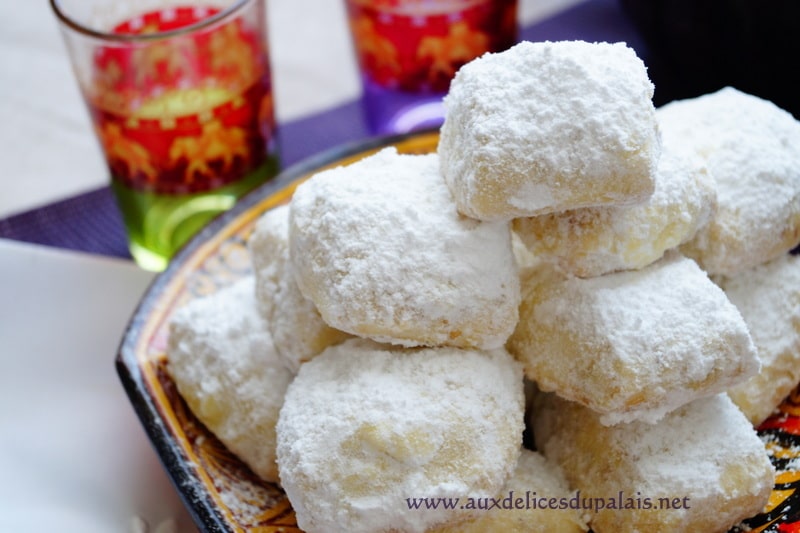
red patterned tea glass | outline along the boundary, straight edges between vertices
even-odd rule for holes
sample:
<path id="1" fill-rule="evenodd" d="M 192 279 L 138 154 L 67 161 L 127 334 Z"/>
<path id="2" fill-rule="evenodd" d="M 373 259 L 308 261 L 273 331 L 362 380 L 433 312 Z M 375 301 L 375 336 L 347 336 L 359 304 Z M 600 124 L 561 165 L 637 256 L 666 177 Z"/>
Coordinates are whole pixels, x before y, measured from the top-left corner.
<path id="1" fill-rule="evenodd" d="M 143 268 L 161 271 L 177 249 L 210 219 L 233 205 L 240 196 L 277 173 L 272 90 L 266 40 L 266 18 L 264 0 L 173 0 L 50 0 L 59 19 L 73 66 L 110 170 L 112 185 L 128 232 L 131 254 Z"/>
<path id="2" fill-rule="evenodd" d="M 366 110 L 371 129 L 378 133 L 399 133 L 441 125 L 444 110 L 441 101 L 455 72 L 464 64 L 485 53 L 501 51 L 513 45 L 517 38 L 517 0 L 347 0 L 347 9 L 352 37 L 362 76 Z"/>

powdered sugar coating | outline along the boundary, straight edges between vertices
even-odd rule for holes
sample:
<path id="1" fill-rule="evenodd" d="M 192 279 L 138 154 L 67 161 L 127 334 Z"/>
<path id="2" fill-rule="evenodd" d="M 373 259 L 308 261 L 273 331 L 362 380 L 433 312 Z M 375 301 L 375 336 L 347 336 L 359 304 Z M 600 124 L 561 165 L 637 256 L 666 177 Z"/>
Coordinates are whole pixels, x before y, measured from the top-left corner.
<path id="1" fill-rule="evenodd" d="M 660 259 L 665 252 L 692 238 L 699 228 L 706 225 L 716 210 L 716 192 L 715 183 L 703 164 L 696 159 L 684 159 L 672 153 L 665 143 L 656 174 L 654 194 L 643 204 L 630 206 L 592 207 L 515 220 L 514 229 L 535 256 L 554 263 L 563 270 L 581 277 L 593 277 L 616 271 L 642 268 Z"/>
<path id="2" fill-rule="evenodd" d="M 588 530 L 586 522 L 577 510 L 561 509 L 524 508 L 516 499 L 521 498 L 527 502 L 531 498 L 568 498 L 572 495 L 561 468 L 553 462 L 547 460 L 541 453 L 524 449 L 511 477 L 498 495 L 499 505 L 481 513 L 478 519 L 442 528 L 437 528 L 426 533 L 580 533 Z"/>
<path id="3" fill-rule="evenodd" d="M 276 348 L 287 367 L 295 374 L 300 365 L 314 357 L 327 347 L 343 341 L 350 336 L 329 326 L 323 320 L 313 302 L 303 296 L 297 286 L 289 255 L 289 208 L 287 204 L 270 210 L 259 219 L 249 240 L 249 246 L 255 273 L 257 302 L 260 311 L 267 323 Z"/>
<path id="4" fill-rule="evenodd" d="M 800 381 L 800 257 L 786 254 L 768 263 L 756 267 L 731 278 L 722 280 L 721 285 L 728 297 L 739 310 L 748 326 L 761 360 L 762 366 L 760 373 L 749 380 L 730 389 L 728 394 L 755 426 L 766 419 Z"/>
<path id="5" fill-rule="evenodd" d="M 448 345 L 485 348 L 500 348 L 511 333 L 518 319 L 519 281 L 511 244 L 509 223 L 483 223 L 460 215 L 438 171 L 437 155 L 401 155 L 392 147 L 352 164 L 319 173 L 297 188 L 290 207 L 290 252 L 298 286 L 304 295 L 314 302 L 324 320 L 334 328 L 378 341 L 406 345 Z"/>
<path id="6" fill-rule="evenodd" d="M 532 271 L 523 282 L 523 299 L 518 326 L 507 347 L 525 366 L 526 375 L 541 388 L 582 404 L 600 413 L 604 425 L 639 420 L 655 423 L 667 413 L 694 399 L 720 392 L 754 375 L 760 369 L 756 351 L 743 319 L 724 294 L 692 260 L 670 251 L 662 260 L 641 270 L 621 272 L 587 279 L 565 277 L 543 268 Z"/>
<path id="7" fill-rule="evenodd" d="M 483 220 L 504 220 L 596 205 L 627 205 L 644 201 L 653 193 L 655 168 L 660 151 L 659 135 L 652 102 L 653 88 L 642 62 L 624 43 L 590 43 L 579 41 L 521 43 L 503 52 L 485 55 L 460 68 L 445 99 L 446 111 L 439 147 L 442 171 L 462 213 Z"/>
<path id="8" fill-rule="evenodd" d="M 406 497 L 459 497 L 469 494 L 494 497 L 512 472 L 520 453 L 524 425 L 522 368 L 503 350 L 484 352 L 447 347 L 408 349 L 381 345 L 362 339 L 351 339 L 328 349 L 302 367 L 287 393 L 278 424 L 278 460 L 282 485 L 295 509 L 298 525 L 308 533 L 402 531 L 419 532 L 464 515 L 461 510 L 408 510 Z"/>
<path id="9" fill-rule="evenodd" d="M 774 470 L 761 440 L 744 416 L 725 394 L 698 399 L 672 412 L 655 425 L 638 422 L 610 427 L 601 424 L 595 412 L 547 393 L 538 398 L 532 419 L 537 446 L 548 458 L 561 466 L 571 486 L 585 495 L 615 497 L 621 490 L 626 498 L 651 498 L 652 505 L 659 506 L 659 498 L 678 499 L 681 508 L 657 509 L 604 509 L 591 515 L 591 527 L 596 533 L 617 532 L 722 533 L 741 520 L 761 512 L 768 500 L 774 483 Z"/>
<path id="10" fill-rule="evenodd" d="M 800 122 L 770 102 L 728 87 L 714 93 L 668 104 L 657 111 L 665 142 L 689 155 L 698 155 L 703 158 L 717 183 L 718 197 L 718 211 L 711 223 L 699 231 L 694 239 L 682 247 L 683 253 L 697 260 L 708 273 L 731 276 L 782 255 L 800 243 Z"/>
<path id="11" fill-rule="evenodd" d="M 176 312 L 171 321 L 168 349 L 168 369 L 181 395 L 197 418 L 261 478 L 274 483 L 279 479 L 275 461 L 276 434 L 275 428 L 285 392 L 293 376 L 284 366 L 277 354 L 266 326 L 256 307 L 254 278 L 248 277 L 209 296 L 191 301 Z"/>

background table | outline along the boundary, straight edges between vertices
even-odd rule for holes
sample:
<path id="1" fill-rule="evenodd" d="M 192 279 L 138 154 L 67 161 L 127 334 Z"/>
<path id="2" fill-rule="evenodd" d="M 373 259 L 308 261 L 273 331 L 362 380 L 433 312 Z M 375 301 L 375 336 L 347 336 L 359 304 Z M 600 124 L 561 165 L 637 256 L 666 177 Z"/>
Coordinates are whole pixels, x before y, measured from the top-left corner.
<path id="1" fill-rule="evenodd" d="M 106 187 L 107 173 L 85 109 L 79 95 L 55 21 L 45 0 L 18 2 L 4 1 L 0 6 L 0 236 L 0 302 L 0 531 L 29 532 L 50 531 L 90 533 L 194 531 L 193 525 L 161 467 L 127 401 L 113 369 L 113 359 L 126 322 L 152 277 L 124 257 L 124 240 L 112 223 L 117 216 Z M 277 109 L 285 165 L 325 148 L 369 135 L 360 117 L 359 86 L 342 4 L 339 0 L 270 0 L 268 13 Z M 533 40 L 579 38 L 590 40 L 637 40 L 637 36 L 614 0 L 520 0 L 522 36 Z M 86 223 L 88 206 L 109 210 L 98 218 L 112 227 Z M 86 243 L 97 238 L 99 255 L 62 249 L 93 250 Z M 51 247 L 21 242 L 25 240 L 51 243 Z"/>

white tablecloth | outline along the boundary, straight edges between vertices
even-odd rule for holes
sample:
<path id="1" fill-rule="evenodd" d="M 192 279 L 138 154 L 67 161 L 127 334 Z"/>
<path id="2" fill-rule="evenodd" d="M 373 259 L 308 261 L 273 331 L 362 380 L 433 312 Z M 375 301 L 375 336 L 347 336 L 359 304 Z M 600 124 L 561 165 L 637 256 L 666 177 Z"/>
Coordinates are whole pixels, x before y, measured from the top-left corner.
<path id="1" fill-rule="evenodd" d="M 154 276 L 129 262 L 34 246 L 0 239 L 0 531 L 20 533 L 48 531 L 86 533 L 195 531 L 192 522 L 168 480 L 126 398 L 112 365 L 121 335 L 135 305 Z M 108 180 L 106 170 L 72 74 L 56 23 L 45 0 L 19 2 L 1 0 L 0 13 L 0 213 L 3 217 L 101 186 Z M 320 111 L 358 97 L 359 88 L 341 0 L 269 0 L 268 12 L 278 120 L 287 121 Z M 526 25 L 580 0 L 520 0 L 520 21 Z"/>

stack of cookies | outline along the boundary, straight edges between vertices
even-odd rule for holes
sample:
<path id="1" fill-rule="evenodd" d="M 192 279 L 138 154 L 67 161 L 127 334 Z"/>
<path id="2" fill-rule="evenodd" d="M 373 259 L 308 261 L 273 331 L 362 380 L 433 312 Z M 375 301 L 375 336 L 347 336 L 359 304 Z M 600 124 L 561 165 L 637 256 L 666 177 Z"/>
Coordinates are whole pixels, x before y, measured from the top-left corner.
<path id="1" fill-rule="evenodd" d="M 771 104 L 732 89 L 655 110 L 645 66 L 624 43 L 522 43 L 505 52 L 485 55 L 462 68 L 452 84 L 437 154 L 403 156 L 390 147 L 351 165 L 320 172 L 298 187 L 290 204 L 263 215 L 250 240 L 255 277 L 188 306 L 174 317 L 169 356 L 169 370 L 194 413 L 265 480 L 281 482 L 305 531 L 630 531 L 721 532 L 765 507 L 775 473 L 752 424 L 767 415 L 800 378 L 800 267 L 788 251 L 800 241 L 800 123 Z M 470 503 L 503 499 L 513 491 L 580 503 L 578 493 L 604 499 L 603 509 L 567 506 L 486 510 Z M 679 502 L 668 509 L 642 505 L 644 500 Z M 526 424 L 537 452 L 522 447 Z M 441 504 L 412 506 L 422 498 Z"/>

